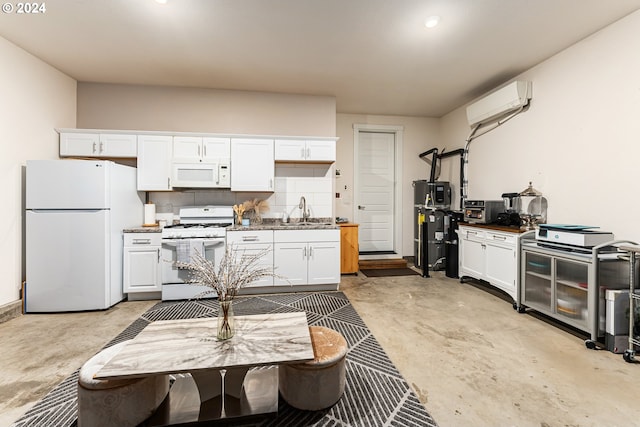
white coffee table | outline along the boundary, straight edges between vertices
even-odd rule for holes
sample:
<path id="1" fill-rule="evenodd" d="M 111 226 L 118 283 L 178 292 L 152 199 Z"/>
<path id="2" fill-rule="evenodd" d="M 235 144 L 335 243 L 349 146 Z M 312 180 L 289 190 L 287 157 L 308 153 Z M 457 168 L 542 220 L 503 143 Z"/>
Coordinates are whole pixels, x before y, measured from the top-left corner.
<path id="1" fill-rule="evenodd" d="M 217 318 L 210 318 L 158 321 L 151 323 L 133 339 L 94 376 L 99 379 L 116 379 L 146 377 L 151 375 L 174 374 L 176 378 L 168 399 L 150 421 L 157 419 L 158 426 L 188 422 L 276 412 L 278 404 L 277 365 L 283 363 L 297 363 L 312 360 L 314 355 L 305 312 L 286 313 L 240 316 L 235 317 L 236 334 L 230 340 L 218 341 L 216 337 Z"/>

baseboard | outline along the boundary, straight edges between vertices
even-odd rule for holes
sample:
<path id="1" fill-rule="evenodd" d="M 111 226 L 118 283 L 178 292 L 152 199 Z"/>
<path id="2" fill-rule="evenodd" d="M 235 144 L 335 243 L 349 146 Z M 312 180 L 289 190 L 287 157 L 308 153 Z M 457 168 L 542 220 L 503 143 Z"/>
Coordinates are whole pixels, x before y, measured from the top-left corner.
<path id="1" fill-rule="evenodd" d="M 19 316 L 22 314 L 22 300 L 18 300 L 13 302 L 0 306 L 0 323 L 5 322 Z"/>

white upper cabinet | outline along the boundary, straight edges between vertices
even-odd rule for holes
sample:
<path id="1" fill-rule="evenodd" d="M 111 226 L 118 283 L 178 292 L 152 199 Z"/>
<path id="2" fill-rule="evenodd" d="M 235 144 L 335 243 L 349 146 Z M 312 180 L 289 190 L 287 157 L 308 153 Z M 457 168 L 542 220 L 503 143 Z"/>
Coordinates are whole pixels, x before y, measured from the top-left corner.
<path id="1" fill-rule="evenodd" d="M 230 156 L 230 138 L 220 137 L 203 137 L 181 136 L 175 136 L 173 139 L 173 161 L 186 163 L 214 161 L 221 159 L 228 159 Z"/>
<path id="2" fill-rule="evenodd" d="M 135 158 L 137 155 L 137 138 L 135 134 L 99 133 L 82 133 L 64 132 L 60 134 L 60 157 L 67 157 L 72 156 L 106 158 Z"/>
<path id="3" fill-rule="evenodd" d="M 137 188 L 140 191 L 167 191 L 172 189 L 171 180 L 171 152 L 172 136 L 148 135 L 138 135 Z"/>
<path id="4" fill-rule="evenodd" d="M 274 178 L 275 174 L 274 155 L 274 141 L 271 139 L 233 138 L 231 141 L 231 191 L 274 191 Z"/>
<path id="5" fill-rule="evenodd" d="M 313 140 L 291 139 L 275 139 L 275 160 L 286 162 L 313 162 L 328 163 L 335 162 L 336 156 L 336 145 L 335 140 Z"/>

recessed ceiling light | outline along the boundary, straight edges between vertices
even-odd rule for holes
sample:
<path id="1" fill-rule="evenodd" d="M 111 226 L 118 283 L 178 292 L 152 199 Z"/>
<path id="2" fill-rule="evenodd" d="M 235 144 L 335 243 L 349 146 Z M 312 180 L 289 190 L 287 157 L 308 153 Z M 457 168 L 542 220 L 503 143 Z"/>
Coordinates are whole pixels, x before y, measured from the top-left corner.
<path id="1" fill-rule="evenodd" d="M 432 28 L 438 25 L 439 24 L 440 18 L 439 16 L 431 16 L 427 18 L 425 22 L 425 26 L 428 28 Z"/>
<path id="2" fill-rule="evenodd" d="M 162 4 L 167 4 L 168 0 L 155 0 L 157 3 Z"/>

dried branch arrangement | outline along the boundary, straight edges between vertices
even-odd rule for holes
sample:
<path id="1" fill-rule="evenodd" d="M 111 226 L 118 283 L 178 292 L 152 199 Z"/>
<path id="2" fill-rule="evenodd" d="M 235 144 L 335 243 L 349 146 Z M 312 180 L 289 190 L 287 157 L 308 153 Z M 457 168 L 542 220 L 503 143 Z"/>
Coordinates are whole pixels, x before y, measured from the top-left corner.
<path id="1" fill-rule="evenodd" d="M 248 253 L 243 249 L 236 248 L 232 244 L 228 244 L 225 249 L 225 253 L 219 264 L 217 269 L 213 263 L 197 251 L 192 254 L 191 263 L 175 262 L 176 267 L 191 271 L 187 283 L 205 286 L 211 288 L 195 296 L 199 298 L 216 293 L 219 301 L 232 301 L 241 288 L 264 277 L 278 277 L 271 268 L 259 265 L 261 258 L 270 251 L 269 249 Z"/>

